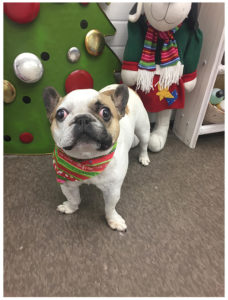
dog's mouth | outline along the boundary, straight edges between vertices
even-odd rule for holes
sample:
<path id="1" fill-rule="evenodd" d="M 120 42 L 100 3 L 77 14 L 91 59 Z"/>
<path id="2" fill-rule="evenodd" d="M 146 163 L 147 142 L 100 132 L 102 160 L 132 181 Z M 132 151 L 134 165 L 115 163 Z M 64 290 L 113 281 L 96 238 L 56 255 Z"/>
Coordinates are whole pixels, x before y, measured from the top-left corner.
<path id="1" fill-rule="evenodd" d="M 93 143 L 97 144 L 98 151 L 99 149 L 100 151 L 101 144 L 99 143 L 94 139 L 85 134 L 82 134 L 78 139 L 73 141 L 71 145 L 63 147 L 64 150 L 68 150 L 69 152 L 71 150 L 78 145 L 81 144 L 89 145 Z"/>
<path id="2" fill-rule="evenodd" d="M 105 128 L 104 126 L 101 130 L 101 128 L 98 129 L 100 130 L 94 129 L 94 127 L 90 124 L 85 127 L 75 125 L 73 131 L 73 142 L 69 145 L 63 147 L 64 150 L 68 150 L 69 151 L 73 149 L 75 147 L 80 144 L 89 144 L 87 145 L 93 144 L 97 144 L 97 150 L 100 151 L 104 151 L 108 149 L 112 146 L 112 138 Z"/>

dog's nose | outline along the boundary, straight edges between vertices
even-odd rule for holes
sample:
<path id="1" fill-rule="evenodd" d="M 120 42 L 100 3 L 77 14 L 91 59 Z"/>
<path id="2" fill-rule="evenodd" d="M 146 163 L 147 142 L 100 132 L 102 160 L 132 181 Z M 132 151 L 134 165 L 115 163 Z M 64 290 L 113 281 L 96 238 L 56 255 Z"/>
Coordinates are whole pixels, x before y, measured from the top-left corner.
<path id="1" fill-rule="evenodd" d="M 75 118 L 75 119 L 74 123 L 80 126 L 85 126 L 89 124 L 92 120 L 89 116 L 85 115 L 81 115 L 81 116 Z"/>

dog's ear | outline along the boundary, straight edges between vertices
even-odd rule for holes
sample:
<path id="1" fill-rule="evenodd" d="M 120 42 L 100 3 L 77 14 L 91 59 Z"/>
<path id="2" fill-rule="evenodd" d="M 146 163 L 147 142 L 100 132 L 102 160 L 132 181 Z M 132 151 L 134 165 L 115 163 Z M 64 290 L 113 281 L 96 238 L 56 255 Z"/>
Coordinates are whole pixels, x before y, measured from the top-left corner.
<path id="1" fill-rule="evenodd" d="M 126 85 L 122 84 L 116 88 L 114 92 L 111 96 L 112 100 L 113 101 L 116 108 L 119 113 L 119 114 L 121 118 L 124 117 L 125 113 L 125 108 L 126 108 L 129 96 L 128 88 Z"/>
<path id="2" fill-rule="evenodd" d="M 51 117 L 52 113 L 57 105 L 57 104 L 61 98 L 61 97 L 56 90 L 52 87 L 46 87 L 43 92 L 43 96 L 44 102 L 46 108 L 47 114 L 48 119 L 51 120 Z"/>

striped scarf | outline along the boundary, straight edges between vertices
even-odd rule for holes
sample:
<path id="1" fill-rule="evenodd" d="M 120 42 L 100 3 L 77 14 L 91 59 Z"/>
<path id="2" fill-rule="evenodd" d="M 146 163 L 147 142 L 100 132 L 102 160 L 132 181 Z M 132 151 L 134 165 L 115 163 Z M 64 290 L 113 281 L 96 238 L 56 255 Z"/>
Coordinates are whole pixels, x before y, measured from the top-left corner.
<path id="1" fill-rule="evenodd" d="M 138 75 L 137 85 L 137 89 L 141 88 L 144 92 L 149 92 L 152 87 L 153 89 L 153 79 L 156 69 L 156 61 L 155 63 L 157 45 L 159 37 L 163 42 L 162 49 L 160 55 L 160 68 L 159 72 L 160 76 L 160 80 L 159 83 L 161 87 L 166 88 L 170 86 L 171 84 L 180 82 L 179 80 L 183 73 L 183 68 L 181 65 L 176 41 L 174 37 L 174 33 L 180 28 L 182 24 L 179 25 L 173 29 L 165 32 L 161 32 L 155 29 L 147 22 L 148 27 L 144 43 L 141 59 L 138 65 L 139 70 Z"/>
<path id="2" fill-rule="evenodd" d="M 87 160 L 79 160 L 72 158 L 67 155 L 59 148 L 55 145 L 53 153 L 53 165 L 56 172 L 57 178 L 57 182 L 62 183 L 68 180 L 73 182 L 74 181 L 81 181 L 89 179 L 101 173 L 106 168 L 113 157 L 116 149 L 117 143 L 115 143 L 110 153 L 106 155 L 91 159 Z"/>

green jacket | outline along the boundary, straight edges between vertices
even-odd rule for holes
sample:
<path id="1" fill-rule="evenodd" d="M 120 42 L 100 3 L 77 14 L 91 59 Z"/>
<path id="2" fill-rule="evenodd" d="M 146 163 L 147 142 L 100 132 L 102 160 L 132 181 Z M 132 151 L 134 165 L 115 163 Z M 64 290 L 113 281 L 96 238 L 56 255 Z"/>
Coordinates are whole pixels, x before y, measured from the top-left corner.
<path id="1" fill-rule="evenodd" d="M 187 20 L 185 20 L 180 28 L 174 35 L 177 43 L 179 55 L 181 62 L 184 66 L 183 78 L 184 82 L 193 80 L 196 76 L 196 70 L 198 63 L 200 55 L 202 44 L 203 35 L 200 29 L 194 30 L 189 28 Z M 128 38 L 124 53 L 122 69 L 138 71 L 138 64 L 141 58 L 144 42 L 147 30 L 146 18 L 145 15 L 140 17 L 138 21 L 134 23 L 128 22 Z M 158 39 L 158 46 L 156 52 L 156 64 L 160 64 L 160 54 L 162 46 L 162 41 Z"/>

